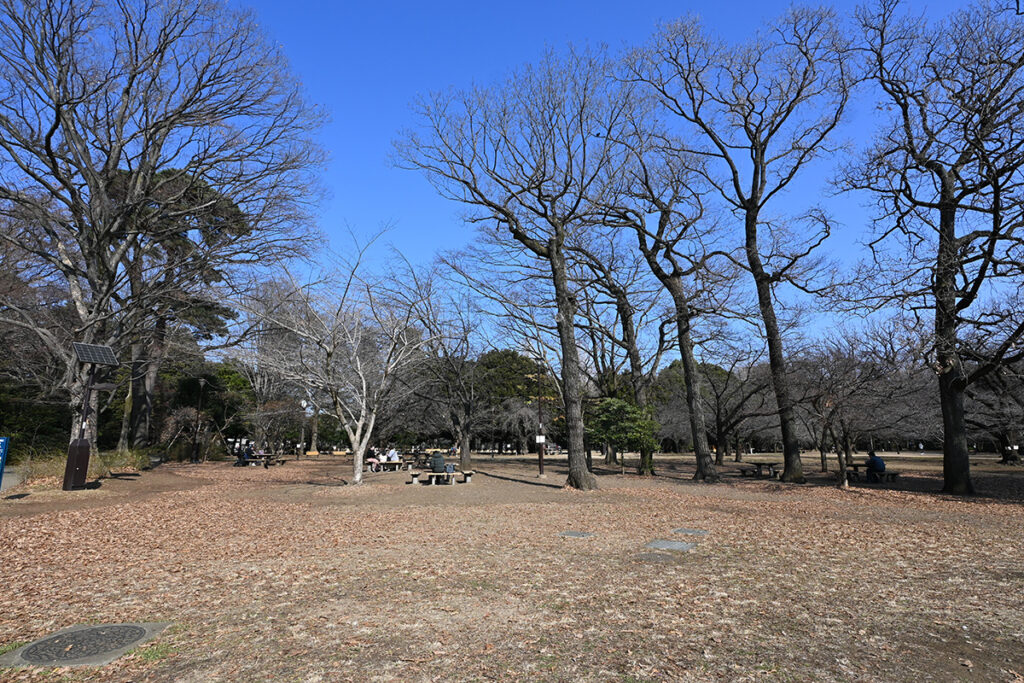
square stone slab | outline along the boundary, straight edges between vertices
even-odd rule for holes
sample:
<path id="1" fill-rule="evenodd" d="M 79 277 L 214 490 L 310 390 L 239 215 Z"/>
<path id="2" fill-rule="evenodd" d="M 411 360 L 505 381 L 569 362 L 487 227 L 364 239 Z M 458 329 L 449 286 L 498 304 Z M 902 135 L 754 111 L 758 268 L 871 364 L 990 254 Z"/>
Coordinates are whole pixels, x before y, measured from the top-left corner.
<path id="1" fill-rule="evenodd" d="M 74 666 L 102 666 L 108 664 L 135 647 L 154 638 L 162 632 L 171 622 L 150 623 L 93 625 L 77 625 L 66 628 L 21 647 L 0 657 L 0 666 L 15 667 L 32 666 L 51 667 Z"/>
<path id="2" fill-rule="evenodd" d="M 637 562 L 661 564 L 679 564 L 680 562 L 677 555 L 661 552 L 646 552 L 644 553 L 639 553 L 633 557 Z"/>
<path id="3" fill-rule="evenodd" d="M 563 537 L 580 538 L 584 538 L 593 537 L 595 534 L 587 532 L 573 531 L 563 531 L 558 535 Z"/>
<path id="4" fill-rule="evenodd" d="M 674 533 L 690 535 L 694 535 L 703 536 L 708 534 L 708 531 L 699 529 L 683 528 L 678 528 L 673 530 Z"/>
<path id="5" fill-rule="evenodd" d="M 662 550 L 666 550 L 682 552 L 688 551 L 696 547 L 695 543 L 682 542 L 670 540 L 657 539 L 645 545 L 646 548 Z"/>

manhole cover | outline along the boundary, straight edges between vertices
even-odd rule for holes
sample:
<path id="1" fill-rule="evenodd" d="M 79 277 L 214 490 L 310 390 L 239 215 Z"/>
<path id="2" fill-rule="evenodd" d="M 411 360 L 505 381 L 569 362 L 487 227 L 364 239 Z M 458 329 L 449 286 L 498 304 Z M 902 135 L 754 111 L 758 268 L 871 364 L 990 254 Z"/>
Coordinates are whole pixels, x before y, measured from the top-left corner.
<path id="1" fill-rule="evenodd" d="M 665 553 L 646 552 L 635 555 L 635 559 L 640 562 L 667 564 L 678 564 L 679 560 L 675 556 Z"/>
<path id="2" fill-rule="evenodd" d="M 58 664 L 64 661 L 96 656 L 124 648 L 143 638 L 147 632 L 145 628 L 132 625 L 113 625 L 85 628 L 71 632 L 61 633 L 42 640 L 25 649 L 21 654 L 21 659 L 34 664 Z"/>
<path id="3" fill-rule="evenodd" d="M 0 654 L 0 667 L 23 667 L 28 665 L 64 667 L 79 666 L 102 666 L 108 664 L 132 649 L 155 638 L 169 626 L 172 622 L 140 622 L 130 623 L 71 626 L 16 649 Z"/>
<path id="4" fill-rule="evenodd" d="M 662 539 L 657 539 L 647 544 L 645 547 L 660 550 L 665 550 L 683 552 L 688 551 L 696 547 L 696 544 Z"/>
<path id="5" fill-rule="evenodd" d="M 575 531 L 563 531 L 558 535 L 563 537 L 580 538 L 586 538 L 593 537 L 594 533 Z"/>

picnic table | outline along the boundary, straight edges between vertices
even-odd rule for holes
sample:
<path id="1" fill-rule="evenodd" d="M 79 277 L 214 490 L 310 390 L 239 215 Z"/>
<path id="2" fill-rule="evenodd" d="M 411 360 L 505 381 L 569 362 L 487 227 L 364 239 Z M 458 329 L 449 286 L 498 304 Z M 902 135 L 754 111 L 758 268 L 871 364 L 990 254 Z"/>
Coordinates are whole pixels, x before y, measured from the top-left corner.
<path id="1" fill-rule="evenodd" d="M 460 474 L 464 475 L 461 483 L 470 483 L 474 470 L 461 471 L 457 470 L 452 472 L 410 471 L 411 483 L 414 484 L 418 482 L 420 477 L 424 477 L 424 484 L 429 485 L 435 485 L 439 483 L 450 484 L 455 484 L 455 475 Z"/>
<path id="2" fill-rule="evenodd" d="M 276 454 L 257 454 L 250 457 L 242 457 L 236 460 L 234 466 L 256 466 L 261 465 L 267 468 L 271 465 L 282 464 L 287 461 L 282 457 Z"/>
<path id="3" fill-rule="evenodd" d="M 866 481 L 871 481 L 870 475 L 872 471 L 868 469 L 867 463 L 847 463 L 848 477 L 856 481 L 860 481 L 861 474 L 860 470 L 864 468 Z M 886 470 L 881 472 L 876 472 L 879 482 L 892 481 L 899 477 L 900 472 L 891 470 Z"/>
<path id="4" fill-rule="evenodd" d="M 782 473 L 784 465 L 780 463 L 761 461 L 749 461 L 744 464 L 752 467 L 739 467 L 741 476 L 755 476 L 759 478 L 765 476 L 764 471 L 767 467 L 768 472 L 767 477 L 774 478 Z"/>

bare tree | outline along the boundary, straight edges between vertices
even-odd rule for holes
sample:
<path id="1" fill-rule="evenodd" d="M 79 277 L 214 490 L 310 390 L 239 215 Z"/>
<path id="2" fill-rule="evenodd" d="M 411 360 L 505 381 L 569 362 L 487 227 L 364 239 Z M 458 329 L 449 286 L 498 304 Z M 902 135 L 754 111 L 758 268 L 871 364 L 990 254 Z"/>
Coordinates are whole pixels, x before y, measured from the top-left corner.
<path id="1" fill-rule="evenodd" d="M 793 361 L 791 368 L 795 387 L 801 396 L 800 410 L 807 415 L 808 431 L 819 450 L 822 472 L 827 471 L 826 453 L 830 442 L 835 444 L 839 467 L 839 486 L 848 486 L 848 465 L 851 461 L 855 443 L 862 437 L 870 438 L 891 429 L 905 426 L 918 410 L 916 388 L 912 370 L 914 346 L 892 325 L 868 327 L 856 333 L 845 329 L 825 339 Z"/>
<path id="2" fill-rule="evenodd" d="M 75 321 L 58 334 L 24 310 L 3 310 L 3 320 L 33 332 L 54 357 L 64 362 L 72 406 L 80 404 L 83 379 L 68 349 L 71 339 L 122 347 L 154 320 L 140 311 L 166 310 L 170 292 L 196 291 L 181 285 L 203 268 L 198 282 L 209 284 L 238 277 L 235 266 L 256 267 L 261 260 L 292 252 L 301 241 L 301 207 L 311 193 L 309 172 L 320 156 L 308 138 L 319 117 L 304 103 L 280 53 L 264 36 L 251 15 L 208 0 L 168 0 L 78 3 L 72 0 L 0 1 L 0 216 L 4 221 L 0 239 L 19 245 L 61 288 Z M 197 188 L 212 188 L 239 208 L 246 223 L 220 220 L 200 225 L 189 220 L 210 213 L 217 201 Z"/>
<path id="3" fill-rule="evenodd" d="M 967 387 L 1003 365 L 1024 358 L 1019 342 L 1024 336 L 1024 306 L 1019 291 L 1024 262 L 1020 256 L 1024 152 L 1024 35 L 1012 8 L 978 3 L 930 26 L 924 19 L 899 17 L 897 0 L 885 0 L 858 15 L 864 32 L 868 77 L 877 84 L 888 119 L 860 165 L 847 171 L 848 185 L 875 192 L 881 212 L 878 236 L 872 245 L 885 287 L 873 288 L 876 302 L 900 301 L 910 310 L 931 312 L 933 328 L 929 361 L 937 376 L 944 435 L 944 492 L 972 494 L 964 403 Z"/>
<path id="4" fill-rule="evenodd" d="M 708 442 L 699 370 L 694 351 L 694 322 L 699 316 L 721 308 L 731 291 L 728 267 L 718 271 L 710 266 L 713 259 L 710 246 L 716 222 L 707 219 L 701 191 L 703 187 L 701 174 L 692 170 L 695 160 L 670 140 L 648 108 L 636 105 L 629 113 L 628 124 L 620 141 L 626 162 L 615 192 L 607 192 L 601 201 L 606 222 L 629 232 L 642 260 L 669 297 L 672 311 L 666 322 L 675 325 L 686 396 L 686 407 L 697 465 L 695 479 L 714 482 L 718 477 Z"/>
<path id="5" fill-rule="evenodd" d="M 735 461 L 742 461 L 742 453 L 738 441 L 740 427 L 749 420 L 777 414 L 774 400 L 770 400 L 771 377 L 764 363 L 763 345 L 730 332 L 726 325 L 719 324 L 706 331 L 705 338 L 701 341 L 706 357 L 714 358 L 715 362 L 704 362 L 700 366 L 703 393 L 716 443 L 716 464 L 723 465 L 732 441 Z"/>
<path id="6" fill-rule="evenodd" d="M 387 401 L 399 399 L 395 394 L 407 385 L 401 380 L 413 374 L 413 365 L 422 361 L 422 347 L 432 340 L 417 323 L 415 299 L 408 293 L 400 299 L 393 296 L 382 281 L 372 279 L 362 272 L 366 246 L 356 250 L 357 257 L 321 281 L 301 286 L 290 284 L 281 288 L 278 298 L 252 311 L 266 321 L 269 328 L 287 333 L 295 341 L 290 345 L 270 347 L 265 362 L 274 374 L 294 386 L 310 389 L 314 394 L 329 397 L 330 408 L 348 437 L 353 453 L 353 483 L 361 484 L 365 454 L 370 444 L 376 423 Z"/>
<path id="7" fill-rule="evenodd" d="M 784 446 L 784 481 L 804 482 L 791 393 L 788 386 L 782 335 L 776 312 L 777 288 L 786 283 L 808 290 L 815 274 L 813 252 L 829 236 L 830 224 L 820 212 L 812 212 L 804 235 L 766 221 L 765 208 L 816 158 L 829 151 L 826 141 L 840 121 L 848 100 L 849 82 L 846 67 L 847 47 L 829 10 L 793 8 L 763 34 L 744 45 L 728 46 L 713 39 L 692 17 L 663 27 L 646 49 L 636 52 L 630 63 L 630 78 L 649 87 L 665 108 L 685 124 L 685 138 L 702 141 L 691 150 L 708 161 L 703 176 L 742 221 L 742 265 L 753 277 L 770 363 Z"/>
<path id="8" fill-rule="evenodd" d="M 570 246 L 577 268 L 583 321 L 580 326 L 590 341 L 590 358 L 595 370 L 592 380 L 599 389 L 602 396 L 614 397 L 617 393 L 620 374 L 628 378 L 629 397 L 637 407 L 644 409 L 649 406 L 649 390 L 658 370 L 662 357 L 674 339 L 660 319 L 664 303 L 658 283 L 653 281 L 642 257 L 633 251 L 617 229 L 605 231 L 591 230 Z M 645 447 L 640 453 L 638 473 L 642 475 L 654 474 L 653 452 Z M 613 452 L 610 448 L 606 454 L 606 461 L 610 461 Z"/>
<path id="9" fill-rule="evenodd" d="M 586 229 L 595 221 L 591 200 L 599 194 L 616 167 L 618 149 L 613 142 L 625 103 L 609 94 L 609 66 L 602 54 L 572 52 L 563 59 L 549 53 L 538 65 L 522 68 L 497 88 L 437 94 L 423 100 L 418 107 L 425 134 L 411 133 L 399 152 L 407 165 L 422 170 L 442 194 L 469 207 L 469 220 L 520 244 L 548 269 L 555 299 L 562 385 L 568 432 L 569 486 L 592 490 L 598 483 L 586 467 L 582 410 L 582 385 L 575 327 L 577 308 L 571 289 L 565 246 L 575 232 Z"/>
<path id="10" fill-rule="evenodd" d="M 475 302 L 464 292 L 460 292 L 442 276 L 439 264 L 420 273 L 407 264 L 404 280 L 409 284 L 401 287 L 396 296 L 403 297 L 414 294 L 408 303 L 415 312 L 418 325 L 425 331 L 426 339 L 421 348 L 425 357 L 419 367 L 420 380 L 415 393 L 438 407 L 459 448 L 461 469 L 471 469 L 470 444 L 484 410 L 482 378 L 478 370 L 477 359 L 485 346 L 481 333 L 481 320 Z"/>

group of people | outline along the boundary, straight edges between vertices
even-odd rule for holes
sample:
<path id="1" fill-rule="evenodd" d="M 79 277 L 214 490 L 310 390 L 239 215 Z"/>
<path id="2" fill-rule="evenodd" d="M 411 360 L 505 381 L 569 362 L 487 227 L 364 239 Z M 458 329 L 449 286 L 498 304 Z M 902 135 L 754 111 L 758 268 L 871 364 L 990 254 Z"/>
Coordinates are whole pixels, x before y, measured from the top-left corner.
<path id="1" fill-rule="evenodd" d="M 396 462 L 401 459 L 396 449 L 392 447 L 385 453 L 378 453 L 377 449 L 372 447 L 368 450 L 366 461 L 368 469 L 372 472 L 380 471 L 382 468 L 380 462 Z"/>
<path id="2" fill-rule="evenodd" d="M 256 451 L 250 442 L 236 453 L 236 461 L 233 465 L 237 467 L 245 466 L 254 462 L 262 461 L 264 468 L 269 468 L 269 460 L 266 456 L 263 447 Z"/>

